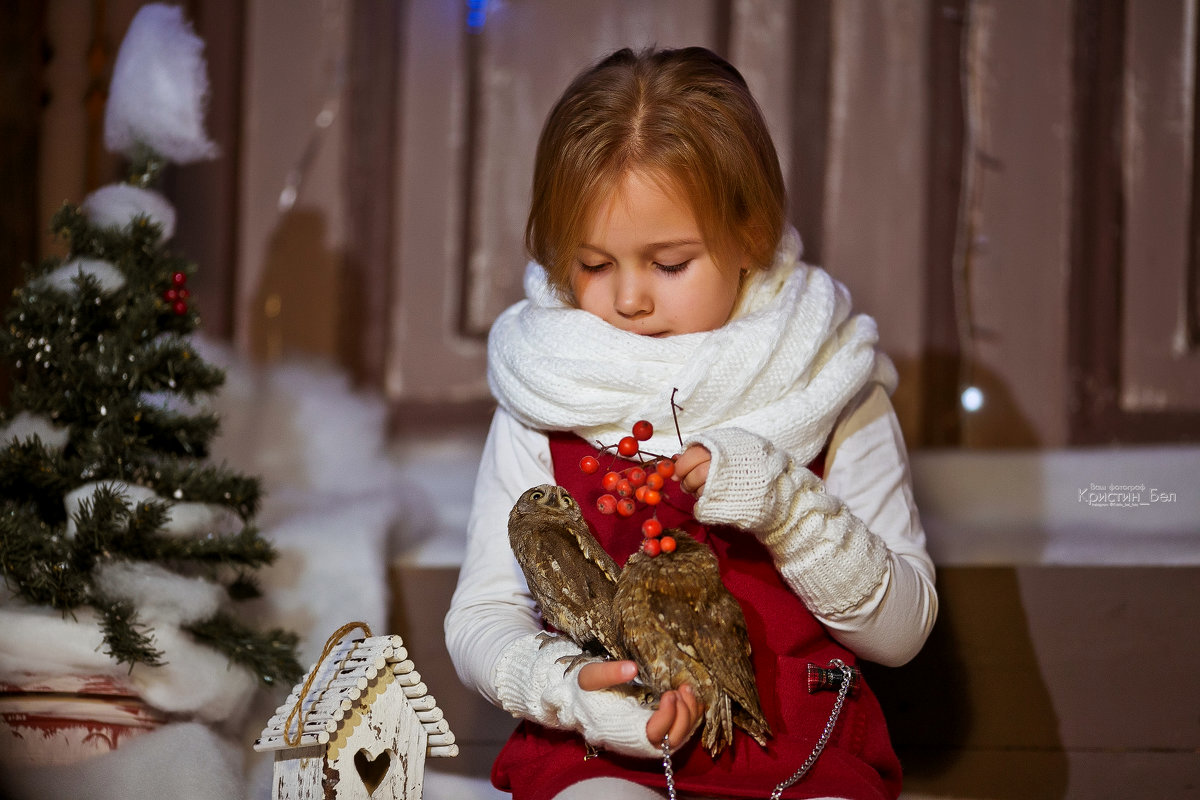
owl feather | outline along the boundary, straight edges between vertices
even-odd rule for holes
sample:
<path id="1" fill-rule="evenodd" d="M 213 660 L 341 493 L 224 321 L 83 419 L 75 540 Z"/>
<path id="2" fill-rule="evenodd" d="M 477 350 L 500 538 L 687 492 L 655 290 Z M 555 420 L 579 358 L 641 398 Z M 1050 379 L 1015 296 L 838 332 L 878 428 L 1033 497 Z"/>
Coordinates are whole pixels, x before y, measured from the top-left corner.
<path id="1" fill-rule="evenodd" d="M 548 484 L 531 488 L 523 493 L 510 512 L 508 527 L 510 545 L 545 622 L 572 640 L 584 651 L 582 655 L 567 658 L 569 668 L 591 656 L 626 658 L 616 633 L 611 609 L 620 568 L 594 537 L 577 504 L 565 488 Z"/>
<path id="2" fill-rule="evenodd" d="M 732 742 L 734 725 L 741 727 L 762 746 L 772 733 L 762 712 L 755 681 L 745 619 L 740 606 L 721 581 L 717 560 L 708 547 L 679 530 L 670 532 L 676 541 L 676 551 L 652 557 L 638 550 L 628 560 L 618 582 L 613 608 L 617 633 L 629 657 L 638 663 L 640 680 L 658 695 L 689 683 L 705 708 L 701 741 L 714 757 Z"/>

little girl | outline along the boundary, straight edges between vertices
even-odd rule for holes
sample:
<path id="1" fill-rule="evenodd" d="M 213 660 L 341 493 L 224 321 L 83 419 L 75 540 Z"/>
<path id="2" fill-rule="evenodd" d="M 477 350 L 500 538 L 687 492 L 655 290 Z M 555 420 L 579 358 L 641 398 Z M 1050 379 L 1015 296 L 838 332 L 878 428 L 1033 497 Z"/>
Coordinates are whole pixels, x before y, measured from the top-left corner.
<path id="1" fill-rule="evenodd" d="M 912 498 L 905 448 L 889 397 L 896 373 L 876 347 L 876 326 L 869 317 L 851 314 L 848 293 L 824 272 L 800 261 L 800 241 L 784 220 L 785 194 L 778 160 L 763 119 L 740 73 L 704 48 L 613 54 L 576 78 L 551 112 L 538 144 L 526 243 L 535 260 L 525 271 L 526 299 L 501 314 L 489 337 L 489 384 L 499 404 L 484 449 L 469 523 L 467 556 L 445 625 L 447 645 L 462 681 L 522 721 L 493 766 L 492 781 L 520 800 L 665 797 L 661 746 L 666 736 L 679 796 L 766 798 L 806 761 L 830 719 L 837 692 L 806 690 L 807 668 L 862 659 L 898 666 L 918 653 L 937 615 L 934 573 Z M 684 445 L 658 514 L 708 545 L 720 562 L 723 581 L 744 610 L 761 704 L 773 734 L 764 748 L 742 732 L 714 759 L 693 735 L 704 711 L 689 685 L 664 694 L 654 709 L 613 688 L 634 679 L 634 662 L 593 660 L 565 671 L 560 658 L 581 652 L 567 637 L 538 638 L 543 626 L 507 538 L 508 511 L 527 488 L 546 483 L 562 484 L 576 497 L 603 547 L 621 564 L 641 545 L 644 511 L 627 518 L 597 513 L 600 480 L 579 470 L 580 458 L 629 434 L 634 422 L 646 418 L 656 430 L 644 451 L 678 452 L 672 399 Z M 783 792 L 783 798 L 896 798 L 901 775 L 878 703 L 862 683 L 846 699 L 828 744 L 807 774 Z"/>

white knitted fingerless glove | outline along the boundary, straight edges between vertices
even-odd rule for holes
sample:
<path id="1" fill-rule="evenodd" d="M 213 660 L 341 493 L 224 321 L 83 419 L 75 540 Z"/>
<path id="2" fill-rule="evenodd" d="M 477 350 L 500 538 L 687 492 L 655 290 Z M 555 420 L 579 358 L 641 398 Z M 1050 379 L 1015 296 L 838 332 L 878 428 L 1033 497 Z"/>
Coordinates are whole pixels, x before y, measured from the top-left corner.
<path id="1" fill-rule="evenodd" d="M 582 664 L 564 674 L 565 664 L 556 662 L 559 657 L 579 655 L 580 648 L 563 635 L 542 645 L 538 634 L 530 634 L 510 643 L 501 654 L 496 666 L 495 679 L 497 694 L 502 708 L 515 716 L 525 718 L 551 728 L 574 730 L 582 734 L 589 743 L 623 755 L 656 758 L 662 753 L 647 740 L 646 727 L 653 710 L 640 704 L 636 698 L 611 690 L 586 691 L 579 687 L 577 676 Z"/>
<path id="2" fill-rule="evenodd" d="M 826 493 L 822 480 L 761 437 L 738 428 L 722 428 L 691 437 L 685 444 L 698 444 L 708 449 L 712 457 L 705 487 L 692 512 L 701 523 L 731 525 L 754 533 L 771 553 L 783 578 L 812 611 L 831 616 L 849 611 L 865 601 L 882 582 L 888 563 L 888 547 L 836 498 Z"/>

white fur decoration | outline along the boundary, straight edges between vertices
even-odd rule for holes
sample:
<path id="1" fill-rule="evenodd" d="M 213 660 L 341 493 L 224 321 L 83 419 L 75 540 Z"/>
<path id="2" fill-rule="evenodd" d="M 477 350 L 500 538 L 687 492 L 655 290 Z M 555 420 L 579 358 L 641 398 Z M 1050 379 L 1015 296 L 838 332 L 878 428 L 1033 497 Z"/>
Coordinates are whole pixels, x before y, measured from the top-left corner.
<path id="1" fill-rule="evenodd" d="M 61 449 L 69 440 L 69 429 L 55 424 L 45 416 L 33 414 L 23 410 L 13 417 L 8 424 L 0 428 L 0 449 L 7 447 L 14 438 L 20 441 L 31 439 L 35 435 L 39 437 L 45 446 L 50 449 Z"/>
<path id="2" fill-rule="evenodd" d="M 121 288 L 126 282 L 125 277 L 117 267 L 107 261 L 89 258 L 75 258 L 65 263 L 57 269 L 42 278 L 42 282 L 64 292 L 73 292 L 76 287 L 76 278 L 84 274 L 92 276 L 97 280 L 102 291 L 111 293 Z"/>
<path id="3" fill-rule="evenodd" d="M 182 576 L 150 562 L 116 561 L 99 566 L 94 575 L 96 588 L 106 597 L 130 601 L 140 610 L 139 615 L 155 626 L 165 622 L 177 625 L 184 625 L 210 618 L 219 610 L 224 593 L 223 587 L 201 578 Z"/>
<path id="4" fill-rule="evenodd" d="M 134 17 L 117 55 L 106 107 L 105 126 L 105 145 L 111 151 L 132 155 L 140 143 L 173 162 L 187 163 L 216 157 L 219 148 L 207 137 L 204 121 L 209 90 L 203 42 L 194 32 L 179 7 L 153 3 L 142 7 Z"/>
<path id="5" fill-rule="evenodd" d="M 100 187 L 85 198 L 80 207 L 91 222 L 100 227 L 126 228 L 137 216 L 145 216 L 161 226 L 160 241 L 168 241 L 173 237 L 176 223 L 176 214 L 172 205 L 159 193 L 122 183 Z"/>
<path id="6" fill-rule="evenodd" d="M 198 535 L 211 533 L 222 534 L 235 533 L 239 528 L 240 523 L 234 511 L 221 506 L 196 502 L 180 502 L 159 496 L 150 488 L 117 480 L 87 482 L 64 495 L 64 503 L 68 517 L 66 536 L 73 537 L 77 530 L 76 517 L 83 502 L 90 501 L 97 489 L 105 484 L 124 496 L 126 506 L 132 509 L 137 504 L 153 500 L 171 502 L 167 518 L 162 527 L 163 532 L 176 536 Z"/>

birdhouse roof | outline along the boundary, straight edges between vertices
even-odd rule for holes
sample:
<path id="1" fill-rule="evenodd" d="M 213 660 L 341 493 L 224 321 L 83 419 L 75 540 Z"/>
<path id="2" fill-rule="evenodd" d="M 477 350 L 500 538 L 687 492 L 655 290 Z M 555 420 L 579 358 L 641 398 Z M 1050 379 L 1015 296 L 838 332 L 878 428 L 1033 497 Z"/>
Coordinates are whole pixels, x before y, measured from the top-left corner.
<path id="1" fill-rule="evenodd" d="M 455 756 L 459 750 L 434 697 L 430 695 L 398 635 L 386 635 L 341 641 L 308 671 L 271 718 L 254 744 L 255 751 L 266 752 L 315 745 L 324 745 L 337 740 L 347 726 L 355 724 L 361 715 L 354 712 L 368 709 L 383 692 L 399 691 L 428 734 L 428 756 Z"/>

